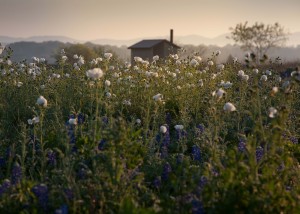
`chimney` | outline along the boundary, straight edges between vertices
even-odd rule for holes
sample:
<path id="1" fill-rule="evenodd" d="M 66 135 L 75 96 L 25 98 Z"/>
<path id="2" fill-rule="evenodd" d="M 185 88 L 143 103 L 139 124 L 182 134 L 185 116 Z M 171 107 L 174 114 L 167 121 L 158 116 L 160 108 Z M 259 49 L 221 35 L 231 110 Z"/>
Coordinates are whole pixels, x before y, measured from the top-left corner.
<path id="1" fill-rule="evenodd" d="M 173 44 L 173 29 L 171 29 L 170 32 L 170 43 Z"/>

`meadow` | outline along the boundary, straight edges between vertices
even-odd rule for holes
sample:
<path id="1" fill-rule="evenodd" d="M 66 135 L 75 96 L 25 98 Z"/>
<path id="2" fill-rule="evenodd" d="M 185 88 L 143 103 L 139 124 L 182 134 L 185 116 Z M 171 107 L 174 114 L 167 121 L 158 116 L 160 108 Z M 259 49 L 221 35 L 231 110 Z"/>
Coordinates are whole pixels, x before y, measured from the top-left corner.
<path id="1" fill-rule="evenodd" d="M 183 59 L 180 54 L 163 59 L 156 57 L 151 62 L 135 57 L 135 66 L 122 62 L 110 53 L 105 53 L 90 62 L 85 61 L 84 57 L 76 55 L 72 58 L 67 58 L 62 50 L 60 59 L 55 66 L 47 64 L 43 58 L 32 57 L 32 62 L 13 62 L 9 60 L 12 53 L 8 50 L 0 61 L 0 144 L 0 210 L 4 213 L 181 213 L 300 213 L 300 151 L 298 141 L 299 136 L 300 96 L 299 91 L 300 71 L 292 70 L 289 75 L 282 76 L 283 66 L 278 60 L 257 63 L 253 55 L 249 54 L 241 62 L 234 58 L 231 63 L 219 64 L 218 57 L 223 53 L 216 51 L 206 60 L 195 54 Z"/>

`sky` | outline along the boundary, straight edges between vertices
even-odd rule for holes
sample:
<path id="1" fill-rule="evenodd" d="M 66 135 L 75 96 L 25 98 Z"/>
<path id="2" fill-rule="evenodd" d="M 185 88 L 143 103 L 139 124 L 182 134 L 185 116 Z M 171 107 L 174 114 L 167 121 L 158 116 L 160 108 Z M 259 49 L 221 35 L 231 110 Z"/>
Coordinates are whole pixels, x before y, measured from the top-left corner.
<path id="1" fill-rule="evenodd" d="M 145 37 L 168 35 L 171 28 L 174 29 L 174 36 L 197 35 L 213 38 L 222 34 L 230 32 L 229 28 L 236 26 L 236 24 L 247 21 L 251 24 L 258 22 L 262 22 L 266 24 L 273 24 L 277 22 L 283 26 L 289 33 L 300 32 L 300 26 L 299 22 L 300 18 L 300 0 L 0 0 L 0 35 L 5 36 L 19 37 L 42 36 L 65 36 L 84 41 L 104 38 L 113 39 L 131 39 Z"/>

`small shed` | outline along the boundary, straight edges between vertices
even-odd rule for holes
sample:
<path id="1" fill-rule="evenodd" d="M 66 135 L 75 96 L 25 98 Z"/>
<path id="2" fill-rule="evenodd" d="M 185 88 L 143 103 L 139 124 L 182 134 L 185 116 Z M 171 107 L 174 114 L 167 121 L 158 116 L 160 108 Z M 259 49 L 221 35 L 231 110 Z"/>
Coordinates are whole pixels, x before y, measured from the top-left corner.
<path id="1" fill-rule="evenodd" d="M 153 56 L 157 55 L 161 58 L 167 57 L 171 54 L 176 54 L 180 47 L 174 44 L 173 41 L 173 30 L 171 30 L 170 35 L 170 41 L 169 41 L 165 39 L 159 39 L 143 40 L 127 48 L 132 50 L 131 51 L 131 62 L 133 65 L 134 61 L 134 57 L 140 57 L 146 60 L 152 61 Z"/>

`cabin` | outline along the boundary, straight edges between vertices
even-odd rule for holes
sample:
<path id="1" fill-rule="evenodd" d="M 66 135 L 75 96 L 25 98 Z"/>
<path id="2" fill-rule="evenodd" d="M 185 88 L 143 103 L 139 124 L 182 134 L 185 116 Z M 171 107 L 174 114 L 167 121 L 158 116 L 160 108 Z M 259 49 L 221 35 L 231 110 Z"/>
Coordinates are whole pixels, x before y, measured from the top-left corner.
<path id="1" fill-rule="evenodd" d="M 171 54 L 176 54 L 180 47 L 174 44 L 173 41 L 173 31 L 171 28 L 170 33 L 170 41 L 169 41 L 165 39 L 157 39 L 143 40 L 127 48 L 132 50 L 131 51 L 131 64 L 134 64 L 134 57 L 140 57 L 145 60 L 152 61 L 153 56 L 157 55 L 161 58 L 165 58 Z"/>

